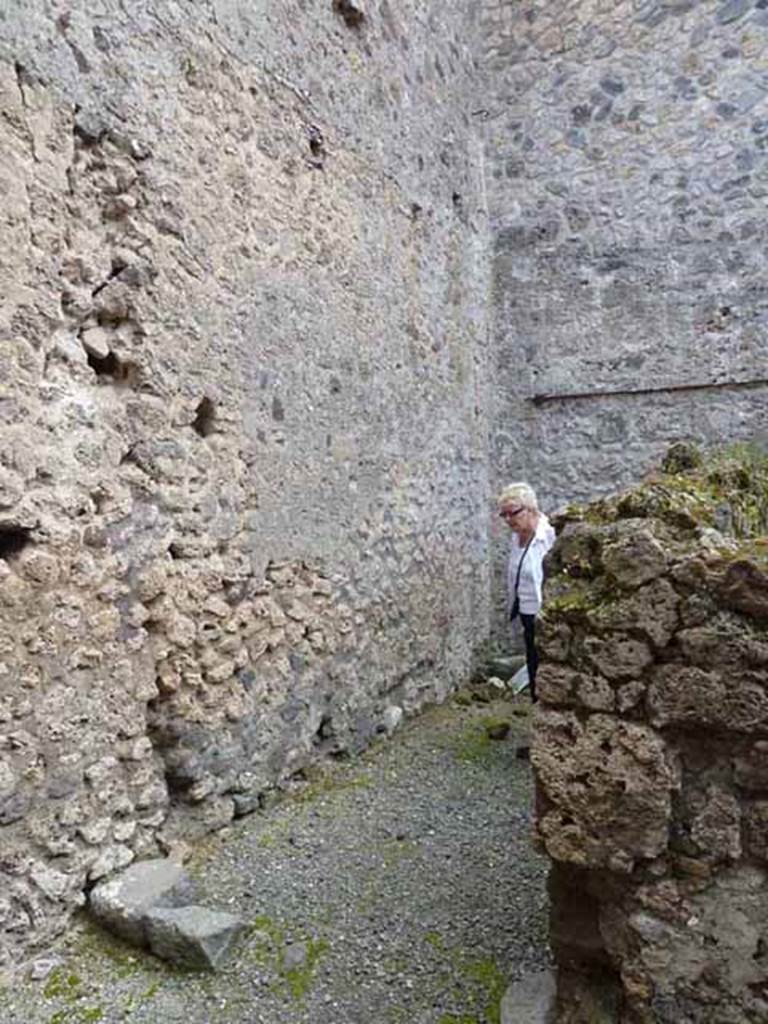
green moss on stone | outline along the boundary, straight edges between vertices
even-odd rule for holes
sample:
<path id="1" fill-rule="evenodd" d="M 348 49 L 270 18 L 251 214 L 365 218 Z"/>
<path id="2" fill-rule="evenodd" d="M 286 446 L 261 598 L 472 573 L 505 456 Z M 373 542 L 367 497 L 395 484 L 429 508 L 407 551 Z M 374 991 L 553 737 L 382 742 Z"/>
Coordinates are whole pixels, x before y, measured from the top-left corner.
<path id="1" fill-rule="evenodd" d="M 274 992 L 288 995 L 295 1001 L 303 1000 L 310 988 L 316 972 L 317 964 L 328 949 L 328 941 L 324 938 L 312 938 L 300 939 L 306 947 L 306 956 L 301 964 L 291 967 L 286 967 L 287 929 L 285 925 L 265 915 L 259 915 L 249 924 L 250 938 L 246 947 L 246 956 L 261 967 L 271 971 L 274 976 L 271 987 Z"/>
<path id="2" fill-rule="evenodd" d="M 306 784 L 289 792 L 286 798 L 293 802 L 302 804 L 312 802 L 340 791 L 370 787 L 372 783 L 371 776 L 360 772 L 353 774 L 348 769 L 344 771 L 338 767 L 334 769 L 323 766 L 319 766 L 310 772 Z"/>
<path id="3" fill-rule="evenodd" d="M 441 1024 L 500 1024 L 500 1012 L 501 1002 L 508 983 L 507 977 L 492 958 L 467 959 L 462 951 L 454 949 L 451 954 L 454 975 L 460 975 L 470 983 L 468 987 L 474 990 L 473 1003 L 483 1008 L 473 1013 L 456 1015 L 448 1013 L 440 1017 Z M 456 995 L 461 997 L 462 991 L 458 990 Z"/>
<path id="4" fill-rule="evenodd" d="M 724 563 L 745 560 L 752 562 L 764 571 L 768 571 L 768 536 L 743 540 L 734 548 L 721 548 L 720 553 Z"/>
<path id="5" fill-rule="evenodd" d="M 485 764 L 495 753 L 496 743 L 490 739 L 485 728 L 482 724 L 475 723 L 457 737 L 454 743 L 454 752 L 458 761 L 465 764 Z"/>
<path id="6" fill-rule="evenodd" d="M 166 975 L 176 973 L 173 966 L 154 957 L 106 931 L 87 919 L 83 924 L 81 933 L 76 946 L 76 954 L 82 963 L 89 963 L 97 958 L 106 960 L 115 971 L 116 976 L 121 979 L 128 978 L 147 972 Z"/>
<path id="7" fill-rule="evenodd" d="M 47 999 L 55 999 L 62 998 L 69 1001 L 79 998 L 82 993 L 81 989 L 82 985 L 81 979 L 76 974 L 61 967 L 57 967 L 50 974 L 43 989 L 43 996 Z"/>
<path id="8" fill-rule="evenodd" d="M 766 532 L 768 525 L 768 454 L 755 446 L 740 444 L 694 457 L 692 468 L 682 469 L 679 460 L 665 460 L 666 467 L 636 486 L 615 497 L 602 499 L 585 506 L 571 505 L 558 519 L 559 525 L 576 520 L 604 526 L 623 518 L 655 518 L 675 528 L 689 530 L 699 526 L 715 526 L 718 513 L 727 505 L 732 514 L 737 535 L 755 535 Z"/>
<path id="9" fill-rule="evenodd" d="M 483 958 L 464 964 L 464 973 L 481 987 L 485 994 L 486 1004 L 484 1018 L 487 1024 L 500 1024 L 500 1004 L 507 986 L 507 978 L 492 958 Z"/>
<path id="10" fill-rule="evenodd" d="M 102 1007 L 98 1006 L 88 1006 L 73 1005 L 58 1010 L 53 1013 L 49 1019 L 48 1024 L 95 1024 L 104 1019 L 104 1011 Z"/>
<path id="11" fill-rule="evenodd" d="M 306 958 L 302 965 L 286 969 L 281 962 L 281 977 L 295 1002 L 303 1000 L 311 987 L 318 963 L 328 948 L 328 943 L 324 938 L 307 940 L 306 945 L 307 949 Z"/>
<path id="12" fill-rule="evenodd" d="M 586 506 L 571 506 L 556 521 L 560 530 L 571 521 L 607 527 L 605 538 L 609 540 L 618 520 L 629 518 L 648 519 L 648 528 L 674 557 L 684 557 L 701 549 L 700 530 L 713 527 L 729 539 L 720 552 L 724 565 L 738 559 L 748 559 L 765 572 L 768 565 L 768 453 L 754 446 L 736 445 L 703 454 L 688 444 L 678 444 L 671 449 L 661 470 L 633 488 L 615 497 L 603 499 Z M 621 596 L 614 581 L 602 570 L 598 559 L 594 566 L 566 565 L 548 577 L 543 617 L 552 622 L 563 621 L 599 630 L 610 617 L 608 610 Z"/>

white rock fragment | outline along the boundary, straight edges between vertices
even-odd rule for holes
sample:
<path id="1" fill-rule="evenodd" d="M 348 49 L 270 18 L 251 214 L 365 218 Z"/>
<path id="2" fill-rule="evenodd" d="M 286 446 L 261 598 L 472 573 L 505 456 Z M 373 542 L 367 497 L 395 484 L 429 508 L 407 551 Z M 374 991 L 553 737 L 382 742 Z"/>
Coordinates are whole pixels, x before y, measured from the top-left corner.
<path id="1" fill-rule="evenodd" d="M 81 341 L 84 349 L 90 354 L 100 359 L 106 359 L 110 352 L 108 333 L 103 328 L 96 326 L 83 331 L 81 337 Z"/>
<path id="2" fill-rule="evenodd" d="M 384 710 L 383 720 L 384 728 L 387 736 L 391 736 L 402 721 L 404 713 L 402 707 L 396 705 L 392 705 Z"/>

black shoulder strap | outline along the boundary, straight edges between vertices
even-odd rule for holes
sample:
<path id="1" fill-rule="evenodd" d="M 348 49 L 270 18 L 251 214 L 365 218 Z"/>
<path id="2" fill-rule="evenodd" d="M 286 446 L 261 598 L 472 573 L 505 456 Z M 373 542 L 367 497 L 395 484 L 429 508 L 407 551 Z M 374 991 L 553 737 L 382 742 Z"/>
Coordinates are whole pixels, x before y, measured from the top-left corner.
<path id="1" fill-rule="evenodd" d="M 524 549 L 518 564 L 514 590 L 514 596 L 513 600 L 517 598 L 522 565 L 529 548 L 535 536 L 535 530 L 529 539 Z"/>

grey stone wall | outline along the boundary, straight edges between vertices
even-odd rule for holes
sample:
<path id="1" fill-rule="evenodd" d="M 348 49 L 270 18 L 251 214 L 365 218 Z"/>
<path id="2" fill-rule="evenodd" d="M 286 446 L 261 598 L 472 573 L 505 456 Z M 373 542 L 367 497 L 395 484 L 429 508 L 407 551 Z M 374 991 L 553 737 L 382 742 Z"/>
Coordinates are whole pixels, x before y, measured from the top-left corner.
<path id="1" fill-rule="evenodd" d="M 0 961 L 61 926 L 86 884 L 179 835 L 196 835 L 256 806 L 261 793 L 319 755 L 356 749 L 377 733 L 391 704 L 410 710 L 443 696 L 468 672 L 488 619 L 487 229 L 479 145 L 471 117 L 477 80 L 474 5 L 413 2 L 339 5 L 327 0 L 233 3 L 76 3 L 60 11 L 41 1 L 4 3 L 0 39 L 0 837 Z"/>
<path id="2" fill-rule="evenodd" d="M 765 250 L 768 155 L 768 9 L 745 0 L 666 3 L 644 0 L 573 3 L 503 0 L 484 10 L 488 88 L 476 116 L 487 124 L 489 157 L 488 191 L 494 238 L 495 376 L 500 384 L 492 462 L 499 481 L 526 476 L 539 485 L 548 507 L 613 490 L 638 477 L 675 437 L 707 442 L 750 438 L 766 431 L 766 387 L 740 388 L 733 382 L 765 381 L 768 303 Z M 534 397 L 594 393 L 598 396 L 534 402 Z"/>

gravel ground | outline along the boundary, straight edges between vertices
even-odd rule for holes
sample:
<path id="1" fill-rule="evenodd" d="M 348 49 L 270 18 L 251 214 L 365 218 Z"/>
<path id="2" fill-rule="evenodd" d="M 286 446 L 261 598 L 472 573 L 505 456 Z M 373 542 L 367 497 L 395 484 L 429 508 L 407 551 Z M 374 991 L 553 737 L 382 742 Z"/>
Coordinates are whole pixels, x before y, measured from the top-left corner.
<path id="1" fill-rule="evenodd" d="M 527 703 L 461 703 L 461 698 L 407 723 L 391 738 L 353 761 L 334 764 L 296 788 L 271 811 L 245 818 L 196 849 L 189 867 L 202 881 L 209 905 L 237 911 L 249 924 L 248 934 L 218 975 L 185 974 L 114 940 L 83 919 L 51 954 L 63 959 L 43 980 L 33 981 L 27 968 L 0 988 L 1 1024 L 82 1024 L 119 1022 L 296 1024 L 498 1024 L 498 1003 L 508 983 L 547 962 L 545 862 L 532 852 L 529 841 L 532 790 L 529 763 L 516 757 L 516 749 L 527 728 Z M 510 720 L 513 731 L 502 741 L 487 738 L 487 724 L 500 719 Z"/>

